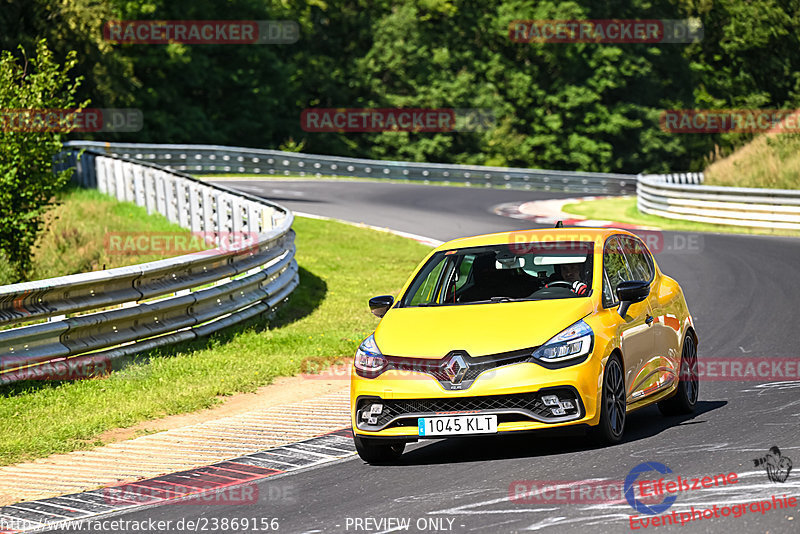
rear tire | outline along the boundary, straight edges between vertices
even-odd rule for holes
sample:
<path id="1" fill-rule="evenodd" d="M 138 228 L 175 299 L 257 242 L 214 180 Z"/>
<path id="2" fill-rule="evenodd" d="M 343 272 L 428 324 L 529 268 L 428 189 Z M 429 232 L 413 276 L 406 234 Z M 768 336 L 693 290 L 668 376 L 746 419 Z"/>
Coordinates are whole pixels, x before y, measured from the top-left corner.
<path id="1" fill-rule="evenodd" d="M 604 372 L 601 405 L 600 423 L 594 428 L 595 439 L 602 444 L 610 445 L 619 443 L 624 433 L 626 417 L 626 397 L 621 358 L 614 353 L 607 362 Z"/>
<path id="2" fill-rule="evenodd" d="M 370 464 L 375 465 L 380 465 L 389 463 L 395 461 L 401 457 L 405 447 L 405 442 L 395 442 L 376 439 L 364 438 L 354 435 L 354 441 L 357 452 L 361 459 Z"/>
<path id="3" fill-rule="evenodd" d="M 671 397 L 657 403 L 659 409 L 663 415 L 667 416 L 682 415 L 689 414 L 694 412 L 698 396 L 699 389 L 699 385 L 697 365 L 697 351 L 695 342 L 693 336 L 688 334 L 685 338 L 682 352 L 680 373 L 679 374 L 679 383 L 675 394 Z"/>

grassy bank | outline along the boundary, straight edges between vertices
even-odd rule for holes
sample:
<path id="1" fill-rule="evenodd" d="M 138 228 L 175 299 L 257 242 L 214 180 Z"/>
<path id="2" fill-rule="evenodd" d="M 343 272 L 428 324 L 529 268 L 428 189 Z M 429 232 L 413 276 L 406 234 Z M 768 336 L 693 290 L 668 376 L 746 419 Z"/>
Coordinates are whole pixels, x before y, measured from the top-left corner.
<path id="1" fill-rule="evenodd" d="M 98 436 L 105 431 L 168 415 L 192 412 L 218 404 L 221 397 L 240 392 L 250 392 L 280 376 L 292 375 L 353 354 L 357 345 L 377 324 L 377 319 L 368 312 L 367 301 L 371 295 L 398 292 L 409 273 L 430 249 L 416 242 L 385 233 L 333 222 L 298 218 L 295 223 L 301 284 L 278 314 L 268 322 L 262 319 L 205 339 L 151 353 L 148 364 L 146 358 L 107 378 L 68 383 L 23 383 L 0 388 L 0 418 L 4 423 L 4 431 L 0 436 L 0 465 L 99 445 Z"/>
<path id="2" fill-rule="evenodd" d="M 124 266 L 164 258 L 162 254 L 131 255 L 115 253 L 106 246 L 108 235 L 116 233 L 132 234 L 139 233 L 189 234 L 189 232 L 158 214 L 148 215 L 146 209 L 127 202 L 120 202 L 93 189 L 70 189 L 59 195 L 58 205 L 47 213 L 43 231 L 36 243 L 33 253 L 33 268 L 22 281 L 33 280 Z M 0 257 L 0 285 L 16 282 L 14 273 L 4 258 Z"/>
<path id="3" fill-rule="evenodd" d="M 762 188 L 800 189 L 800 133 L 762 134 L 729 156 L 710 165 L 705 171 L 704 185 L 715 185 Z"/>
<path id="4" fill-rule="evenodd" d="M 619 222 L 659 228 L 665 230 L 696 232 L 731 233 L 762 235 L 775 235 L 800 236 L 800 231 L 772 229 L 761 229 L 713 224 L 666 218 L 638 212 L 636 197 L 615 197 L 563 205 L 562 210 L 567 213 L 578 215 L 591 219 L 609 220 Z"/>

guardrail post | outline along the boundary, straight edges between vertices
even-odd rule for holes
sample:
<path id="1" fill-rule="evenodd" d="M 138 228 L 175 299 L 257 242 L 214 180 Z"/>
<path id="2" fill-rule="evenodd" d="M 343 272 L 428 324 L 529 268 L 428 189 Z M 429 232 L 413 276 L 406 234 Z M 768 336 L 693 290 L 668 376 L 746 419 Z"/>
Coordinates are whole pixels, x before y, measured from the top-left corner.
<path id="1" fill-rule="evenodd" d="M 175 189 L 175 180 L 168 173 L 162 173 L 162 180 L 164 181 L 165 187 L 166 217 L 173 223 L 178 223 L 179 221 L 177 214 L 177 201 Z"/>
<path id="2" fill-rule="evenodd" d="M 177 193 L 177 202 L 178 222 L 181 227 L 186 228 L 190 228 L 190 212 L 193 208 L 192 204 L 188 201 L 188 185 L 182 180 L 175 180 L 175 182 Z"/>
<path id="3" fill-rule="evenodd" d="M 124 201 L 135 203 L 136 198 L 134 176 L 134 165 L 127 163 L 123 163 L 122 168 L 123 172 L 124 194 Z"/>
<path id="4" fill-rule="evenodd" d="M 154 171 L 154 178 L 156 186 L 156 206 L 159 213 L 166 215 L 167 211 L 166 189 L 167 187 L 166 180 L 164 180 L 162 171 Z"/>
<path id="5" fill-rule="evenodd" d="M 114 188 L 114 195 L 118 200 L 123 201 L 125 200 L 125 187 L 124 180 L 123 161 L 119 160 L 113 160 Z"/>
<path id="6" fill-rule="evenodd" d="M 157 210 L 157 202 L 156 198 L 157 192 L 157 186 L 154 175 L 154 170 L 148 167 L 144 169 L 144 190 L 145 204 L 148 214 L 154 214 Z"/>
<path id="7" fill-rule="evenodd" d="M 97 183 L 98 190 L 102 193 L 109 194 L 108 175 L 106 168 L 106 158 L 102 157 L 96 157 L 94 163 L 95 163 L 95 167 Z"/>
<path id="8" fill-rule="evenodd" d="M 245 204 L 247 212 L 247 231 L 251 236 L 254 234 L 259 233 L 258 223 L 257 223 L 255 215 L 256 211 L 256 207 L 254 203 L 248 200 Z"/>
<path id="9" fill-rule="evenodd" d="M 199 232 L 202 230 L 203 218 L 202 211 L 204 208 L 204 204 L 202 196 L 198 192 L 198 188 L 197 184 L 191 183 L 189 185 L 189 203 L 190 229 L 194 232 Z"/>
<path id="10" fill-rule="evenodd" d="M 139 166 L 135 166 L 133 169 L 133 175 L 134 193 L 135 203 L 139 206 L 146 206 L 146 191 L 144 181 L 144 173 L 146 168 Z"/>
<path id="11" fill-rule="evenodd" d="M 243 228 L 242 205 L 241 201 L 237 198 L 231 199 L 232 215 L 232 231 L 235 235 L 239 235 Z"/>
<path id="12" fill-rule="evenodd" d="M 213 233 L 215 230 L 214 216 L 215 200 L 215 195 L 207 188 L 202 191 L 203 199 L 203 231 L 207 233 Z"/>
<path id="13" fill-rule="evenodd" d="M 88 153 L 84 153 L 77 159 L 77 163 L 80 167 L 80 171 L 84 176 L 85 187 L 92 188 L 96 188 L 98 187 L 96 171 L 96 155 Z"/>
<path id="14" fill-rule="evenodd" d="M 228 209 L 226 200 L 224 194 L 215 194 L 216 218 L 216 223 L 215 228 L 217 236 L 217 242 L 220 243 L 220 238 L 227 232 L 227 219 L 228 215 L 227 213 Z"/>

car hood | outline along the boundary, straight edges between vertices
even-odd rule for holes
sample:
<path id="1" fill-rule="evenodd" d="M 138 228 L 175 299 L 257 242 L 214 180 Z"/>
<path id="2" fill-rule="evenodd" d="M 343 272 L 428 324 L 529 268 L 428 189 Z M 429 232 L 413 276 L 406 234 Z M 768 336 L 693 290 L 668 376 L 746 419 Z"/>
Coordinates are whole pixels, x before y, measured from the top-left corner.
<path id="1" fill-rule="evenodd" d="M 375 332 L 375 341 L 383 354 L 393 356 L 441 358 L 453 350 L 464 350 L 473 356 L 489 355 L 541 345 L 565 328 L 593 311 L 592 299 L 580 298 L 516 302 L 426 307 L 392 308 L 385 315 Z"/>

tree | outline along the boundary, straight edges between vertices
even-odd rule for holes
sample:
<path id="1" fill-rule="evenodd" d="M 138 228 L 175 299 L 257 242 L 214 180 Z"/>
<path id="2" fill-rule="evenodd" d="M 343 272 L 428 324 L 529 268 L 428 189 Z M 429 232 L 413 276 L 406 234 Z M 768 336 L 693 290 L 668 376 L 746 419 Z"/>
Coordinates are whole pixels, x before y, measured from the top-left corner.
<path id="1" fill-rule="evenodd" d="M 463 0 L 312 0 L 304 3 L 269 0 L 0 0 L 0 47 L 19 56 L 18 43 L 31 55 L 39 39 L 45 38 L 57 61 L 63 61 L 69 49 L 79 52 L 74 74 L 85 78 L 76 99 L 90 98 L 98 108 L 129 107 L 141 109 L 145 122 L 140 132 L 80 133 L 81 138 L 150 143 L 206 143 L 271 148 L 302 145 L 307 152 L 386 159 L 519 166 L 585 171 L 658 172 L 702 169 L 705 157 L 717 148 L 723 155 L 750 138 L 749 134 L 680 134 L 663 131 L 658 121 L 664 109 L 795 108 L 800 105 L 799 0 L 608 0 L 600 3 L 587 0 L 502 0 L 492 3 Z M 102 26 L 108 20 L 178 20 L 293 20 L 300 26 L 300 39 L 294 44 L 266 45 L 113 44 L 102 37 Z M 694 43 L 519 43 L 508 38 L 509 23 L 514 20 L 603 19 L 699 19 L 706 37 Z M 305 132 L 299 123 L 303 109 L 312 108 L 476 108 L 493 112 L 497 126 L 474 132 Z"/>
<path id="2" fill-rule="evenodd" d="M 9 50 L 0 53 L 0 154 L 0 249 L 14 266 L 19 280 L 31 267 L 31 249 L 43 225 L 43 214 L 54 201 L 53 196 L 69 179 L 69 171 L 54 173 L 53 158 L 61 149 L 62 132 L 47 131 L 43 128 L 20 126 L 19 119 L 33 110 L 64 110 L 75 109 L 75 95 L 81 79 L 70 79 L 69 72 L 77 62 L 75 52 L 69 53 L 64 64 L 60 66 L 54 59 L 44 40 L 36 45 L 36 55 L 30 59 L 23 50 L 21 63 Z M 89 104 L 86 100 L 79 107 L 84 108 Z"/>
<path id="3" fill-rule="evenodd" d="M 63 62 L 70 51 L 76 51 L 79 59 L 72 73 L 75 77 L 80 76 L 85 80 L 76 95 L 79 100 L 89 98 L 97 108 L 129 107 L 133 104 L 133 93 L 140 85 L 133 75 L 133 61 L 120 54 L 113 44 L 104 39 L 102 29 L 104 22 L 115 18 L 111 0 L 0 0 L 0 49 L 10 51 L 22 60 L 22 52 L 33 55 L 40 40 L 44 38 L 56 61 Z M 104 134 L 104 138 L 108 139 L 110 134 Z"/>

